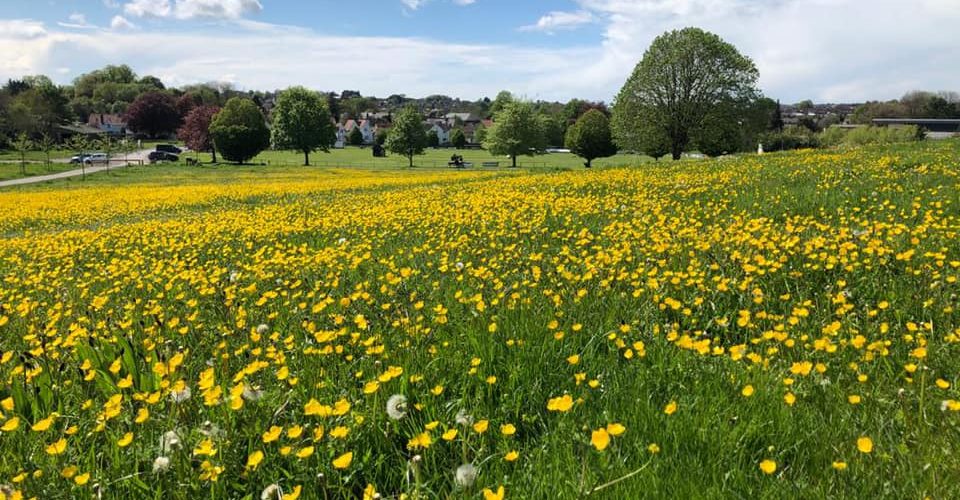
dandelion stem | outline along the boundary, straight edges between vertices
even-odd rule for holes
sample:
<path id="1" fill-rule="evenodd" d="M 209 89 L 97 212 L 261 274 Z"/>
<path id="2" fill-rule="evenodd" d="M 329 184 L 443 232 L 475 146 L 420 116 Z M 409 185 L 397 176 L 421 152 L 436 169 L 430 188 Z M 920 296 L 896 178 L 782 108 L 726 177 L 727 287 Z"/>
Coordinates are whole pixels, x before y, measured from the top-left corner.
<path id="1" fill-rule="evenodd" d="M 621 477 L 594 488 L 587 495 L 595 493 L 626 480 L 638 474 L 644 470 L 653 462 L 649 461 L 642 466 L 640 468 Z"/>

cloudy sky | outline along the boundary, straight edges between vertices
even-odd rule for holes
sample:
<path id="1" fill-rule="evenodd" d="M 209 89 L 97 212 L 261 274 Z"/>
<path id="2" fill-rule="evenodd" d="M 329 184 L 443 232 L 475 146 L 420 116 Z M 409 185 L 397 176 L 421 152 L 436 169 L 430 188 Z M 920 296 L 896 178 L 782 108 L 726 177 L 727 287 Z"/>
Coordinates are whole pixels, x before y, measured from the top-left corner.
<path id="1" fill-rule="evenodd" d="M 157 75 L 170 85 L 209 81 L 230 81 L 240 88 L 268 90 L 299 84 L 322 90 L 355 89 L 366 95 L 384 96 L 395 93 L 419 96 L 438 93 L 474 99 L 508 89 L 527 98 L 564 100 L 574 97 L 611 100 L 655 36 L 674 27 L 697 26 L 715 32 L 754 59 L 761 73 L 761 87 L 767 95 L 790 103 L 809 98 L 823 103 L 895 98 L 912 89 L 960 90 L 960 0 L 302 0 L 0 0 L 0 80 L 40 72 L 66 84 L 79 74 L 109 64 L 128 63 L 141 75 Z"/>

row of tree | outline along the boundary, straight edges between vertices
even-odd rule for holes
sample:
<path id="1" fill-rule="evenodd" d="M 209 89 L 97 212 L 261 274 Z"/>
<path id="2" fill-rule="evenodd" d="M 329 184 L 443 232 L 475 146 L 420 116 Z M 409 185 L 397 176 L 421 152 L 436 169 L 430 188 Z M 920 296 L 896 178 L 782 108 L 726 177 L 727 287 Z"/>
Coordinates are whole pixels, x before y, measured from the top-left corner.
<path id="1" fill-rule="evenodd" d="M 960 118 L 960 95 L 956 92 L 941 92 L 913 91 L 904 95 L 901 99 L 883 102 L 876 101 L 863 104 L 856 109 L 850 119 L 853 123 L 868 124 L 874 119 L 881 118 L 954 119 Z"/>
<path id="2" fill-rule="evenodd" d="M 227 160 L 244 162 L 266 147 L 298 149 L 308 164 L 310 151 L 328 150 L 335 140 L 335 124 L 343 113 L 355 116 L 371 109 L 385 109 L 391 134 L 378 133 L 377 143 L 411 158 L 425 147 L 439 145 L 439 138 L 423 130 L 424 117 L 438 113 L 432 106 L 462 106 L 494 120 L 492 128 L 475 130 L 474 139 L 495 154 L 510 156 L 514 165 L 518 156 L 540 153 L 549 147 L 565 146 L 584 158 L 586 164 L 620 150 L 677 158 L 690 149 L 713 155 L 753 149 L 763 133 L 783 130 L 779 104 L 762 96 L 756 85 L 759 74 L 753 62 L 719 37 L 694 27 L 665 33 L 653 41 L 609 109 L 605 104 L 574 99 L 566 104 L 524 101 L 503 90 L 494 98 L 470 103 L 436 95 L 417 101 L 398 94 L 383 100 L 362 97 L 358 91 L 343 91 L 339 96 L 295 87 L 278 94 L 240 93 L 227 86 L 198 85 L 169 90 L 157 77 L 138 77 L 128 66 L 111 66 L 78 77 L 70 86 L 57 86 L 47 77 L 29 77 L 7 83 L 0 91 L 0 139 L 26 136 L 34 141 L 71 119 L 85 120 L 92 112 L 122 113 L 130 130 L 150 138 L 176 134 L 196 151 L 220 151 Z M 860 121 L 879 116 L 960 117 L 960 99 L 954 94 L 914 93 L 892 103 L 868 103 L 854 114 Z M 460 146 L 467 141 L 462 129 L 453 131 L 450 142 Z M 361 143 L 363 136 L 355 129 L 347 139 L 351 143 Z"/>

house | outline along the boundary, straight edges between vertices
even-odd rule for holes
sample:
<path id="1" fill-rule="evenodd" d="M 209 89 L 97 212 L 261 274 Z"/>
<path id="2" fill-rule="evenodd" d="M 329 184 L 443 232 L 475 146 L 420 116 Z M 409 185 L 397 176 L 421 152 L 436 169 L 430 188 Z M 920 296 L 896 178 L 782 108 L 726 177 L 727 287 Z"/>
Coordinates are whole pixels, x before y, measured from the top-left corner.
<path id="1" fill-rule="evenodd" d="M 444 123 L 435 123 L 425 122 L 424 127 L 428 135 L 431 131 L 436 133 L 439 140 L 439 145 L 449 145 L 450 141 L 450 134 L 453 129 Z"/>
<path id="2" fill-rule="evenodd" d="M 96 128 L 109 135 L 118 136 L 127 134 L 127 124 L 121 115 L 112 114 L 94 113 L 89 116 L 87 124 L 90 127 Z"/>
<path id="3" fill-rule="evenodd" d="M 444 118 L 449 126 L 459 125 L 465 125 L 481 123 L 481 119 L 472 113 L 461 113 L 453 112 L 451 113 L 447 113 Z"/>
<path id="4" fill-rule="evenodd" d="M 341 148 L 349 143 L 349 137 L 355 128 L 359 128 L 363 138 L 363 143 L 368 145 L 374 143 L 375 133 L 370 121 L 364 120 L 358 121 L 351 119 L 338 126 L 337 135 L 337 140 L 334 147 Z"/>

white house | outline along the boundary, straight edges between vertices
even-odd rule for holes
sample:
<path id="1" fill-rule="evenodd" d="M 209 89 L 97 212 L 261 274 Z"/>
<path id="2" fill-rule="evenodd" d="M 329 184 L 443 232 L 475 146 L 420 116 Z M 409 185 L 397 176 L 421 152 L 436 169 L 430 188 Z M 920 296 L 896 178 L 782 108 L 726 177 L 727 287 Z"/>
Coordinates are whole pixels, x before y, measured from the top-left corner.
<path id="1" fill-rule="evenodd" d="M 334 147 L 341 148 L 349 143 L 349 136 L 355 128 L 359 128 L 362 135 L 364 144 L 373 144 L 375 137 L 375 133 L 370 121 L 366 120 L 357 121 L 351 119 L 338 126 L 337 135 L 337 140 Z"/>
<path id="2" fill-rule="evenodd" d="M 428 134 L 432 131 L 436 133 L 439 140 L 439 144 L 444 145 L 449 144 L 450 140 L 450 134 L 452 130 L 450 127 L 440 123 L 427 123 L 425 127 Z"/>

